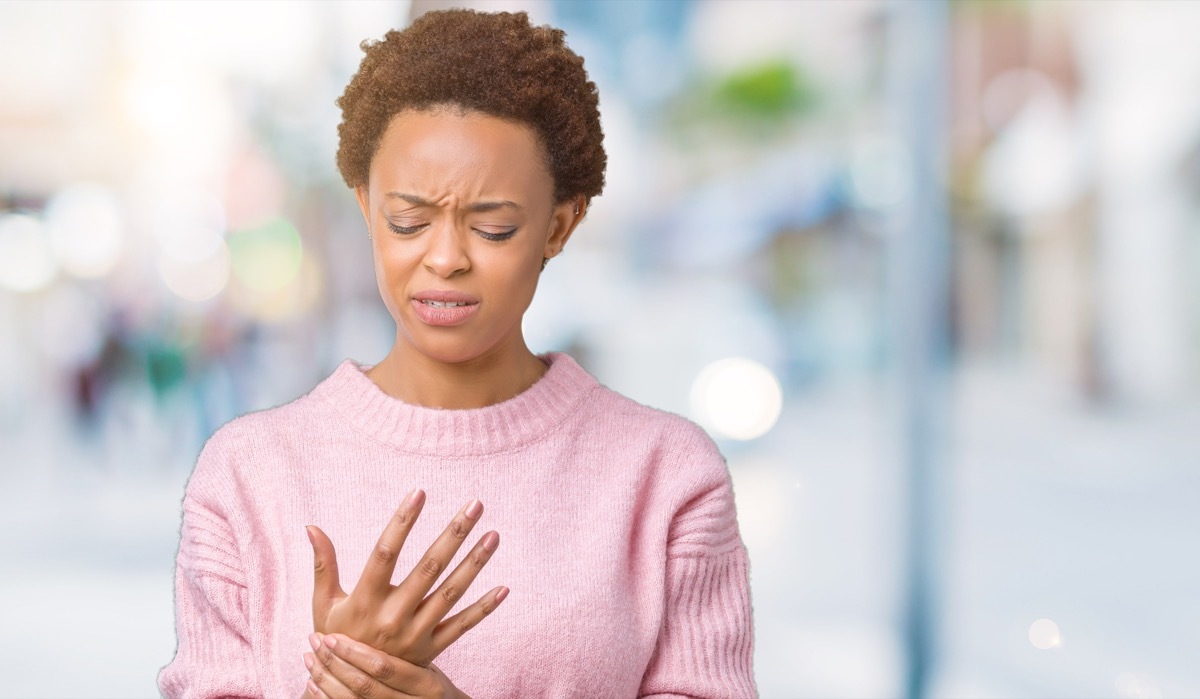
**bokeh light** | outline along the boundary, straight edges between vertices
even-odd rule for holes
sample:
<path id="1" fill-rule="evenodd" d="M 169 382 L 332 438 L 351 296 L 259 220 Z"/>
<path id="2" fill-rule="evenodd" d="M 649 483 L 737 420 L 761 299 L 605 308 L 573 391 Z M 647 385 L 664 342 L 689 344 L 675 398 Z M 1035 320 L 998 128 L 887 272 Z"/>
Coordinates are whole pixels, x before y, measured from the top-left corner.
<path id="1" fill-rule="evenodd" d="M 230 278 L 231 264 L 229 249 L 222 240 L 213 252 L 207 257 L 194 262 L 184 262 L 164 252 L 159 256 L 159 274 L 165 285 L 180 298 L 190 301 L 205 301 L 218 295 L 224 290 Z"/>
<path id="2" fill-rule="evenodd" d="M 1062 644 L 1062 639 L 1057 624 L 1049 618 L 1040 618 L 1033 622 L 1029 627 L 1028 634 L 1030 642 L 1034 647 L 1044 650 L 1060 647 Z"/>
<path id="3" fill-rule="evenodd" d="M 240 284 L 233 286 L 229 292 L 229 299 L 233 307 L 246 316 L 268 322 L 279 322 L 296 318 L 311 310 L 319 299 L 324 290 L 321 268 L 314 255 L 306 255 L 301 258 L 298 271 L 282 286 L 269 290 L 256 290 Z"/>
<path id="4" fill-rule="evenodd" d="M 774 426 L 780 415 L 782 407 L 782 391 L 779 381 L 769 369 L 754 360 L 736 357 L 716 361 L 703 368 L 693 382 L 690 398 L 692 412 L 699 423 L 723 436 L 739 440 L 752 440 L 765 434 Z"/>
<path id="5" fill-rule="evenodd" d="M 121 259 L 125 230 L 120 204 L 111 190 L 97 184 L 81 183 L 64 188 L 52 197 L 46 206 L 45 219 L 53 251 L 61 268 L 72 275 L 83 278 L 100 278 L 111 272 Z"/>
<path id="6" fill-rule="evenodd" d="M 1142 673 L 1128 672 L 1121 672 L 1116 676 L 1115 683 L 1118 694 L 1122 699 L 1163 699 L 1163 692 L 1153 679 Z"/>
<path id="7" fill-rule="evenodd" d="M 235 232 L 229 238 L 234 275 L 241 284 L 254 291 L 267 294 L 279 291 L 295 279 L 300 270 L 302 254 L 302 242 L 296 229 L 287 219 L 276 217 L 256 227 Z"/>
<path id="8" fill-rule="evenodd" d="M 0 286 L 19 292 L 33 292 L 46 286 L 56 277 L 57 267 L 44 224 L 37 218 L 25 213 L 0 214 Z"/>
<path id="9" fill-rule="evenodd" d="M 188 263 L 198 263 L 214 255 L 223 242 L 225 226 L 224 210 L 219 200 L 203 191 L 194 189 L 181 188 L 169 192 L 157 200 L 153 230 L 162 252 L 179 262 Z"/>

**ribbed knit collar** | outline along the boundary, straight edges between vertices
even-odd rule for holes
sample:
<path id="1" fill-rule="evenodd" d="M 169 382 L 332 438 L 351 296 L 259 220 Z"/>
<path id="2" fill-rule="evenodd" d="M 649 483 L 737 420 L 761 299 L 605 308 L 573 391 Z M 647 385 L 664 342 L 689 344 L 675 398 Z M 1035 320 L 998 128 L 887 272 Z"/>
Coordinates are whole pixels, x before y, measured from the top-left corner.
<path id="1" fill-rule="evenodd" d="M 440 409 L 413 405 L 388 395 L 364 373 L 370 366 L 360 365 L 349 359 L 344 360 L 329 377 L 316 386 L 310 394 L 329 403 L 357 429 L 378 441 L 403 451 L 431 455 L 480 455 L 509 450 L 537 440 L 556 428 L 592 390 L 599 386 L 598 382 L 569 356 L 560 352 L 540 355 L 550 368 L 537 382 L 520 394 L 503 402 L 475 409 Z"/>

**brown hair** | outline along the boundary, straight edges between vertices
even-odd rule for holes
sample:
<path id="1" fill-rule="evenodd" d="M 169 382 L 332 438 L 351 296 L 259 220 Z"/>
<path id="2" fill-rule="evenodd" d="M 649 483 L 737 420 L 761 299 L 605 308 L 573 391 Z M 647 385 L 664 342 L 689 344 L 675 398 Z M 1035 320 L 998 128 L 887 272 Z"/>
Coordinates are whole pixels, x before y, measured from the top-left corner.
<path id="1" fill-rule="evenodd" d="M 392 118 L 401 112 L 448 106 L 475 111 L 530 126 L 539 137 L 554 185 L 555 203 L 580 195 L 590 198 L 602 193 L 606 162 L 595 84 L 587 78 L 582 59 L 564 44 L 564 31 L 546 26 L 532 27 L 526 13 L 487 13 L 459 9 L 427 12 L 405 29 L 389 31 L 382 40 L 361 44 L 366 56 L 336 104 L 342 109 L 337 164 L 346 183 L 353 188 L 367 183 L 371 161 Z"/>

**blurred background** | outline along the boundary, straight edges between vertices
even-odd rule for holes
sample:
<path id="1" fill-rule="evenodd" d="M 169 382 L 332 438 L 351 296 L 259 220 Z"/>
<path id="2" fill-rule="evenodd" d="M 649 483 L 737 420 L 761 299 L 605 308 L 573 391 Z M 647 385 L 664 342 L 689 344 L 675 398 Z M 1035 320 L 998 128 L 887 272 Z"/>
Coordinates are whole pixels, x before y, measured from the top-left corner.
<path id="1" fill-rule="evenodd" d="M 561 26 L 599 87 L 610 164 L 607 188 L 565 254 L 548 267 L 525 327 L 534 351 L 567 350 L 607 385 L 645 403 L 693 417 L 719 439 L 734 478 L 742 532 L 751 554 L 757 676 L 762 697 L 1200 697 L 1200 686 L 1200 214 L 1200 2 L 579 1 L 455 3 L 529 12 L 535 22 Z M 338 97 L 362 56 L 358 44 L 442 2 L 0 2 L 0 501 L 5 697 L 153 697 L 156 671 L 174 655 L 172 581 L 182 490 L 203 440 L 232 416 L 286 402 L 309 390 L 345 357 L 372 364 L 387 352 L 395 330 L 375 288 L 362 220 L 334 165 Z"/>

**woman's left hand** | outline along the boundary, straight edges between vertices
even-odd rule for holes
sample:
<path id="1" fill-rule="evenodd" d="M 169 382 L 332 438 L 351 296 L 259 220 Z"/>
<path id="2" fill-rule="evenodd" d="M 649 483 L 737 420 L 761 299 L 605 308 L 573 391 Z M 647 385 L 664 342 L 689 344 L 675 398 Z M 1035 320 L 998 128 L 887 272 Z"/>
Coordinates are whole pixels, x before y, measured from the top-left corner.
<path id="1" fill-rule="evenodd" d="M 340 634 L 325 635 L 314 633 L 309 636 L 314 653 L 304 653 L 304 659 L 311 676 L 308 685 L 308 694 L 315 699 L 446 699 L 468 699 L 432 662 L 428 667 L 412 664 Z"/>

